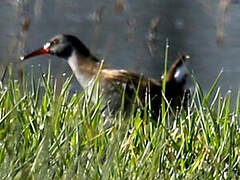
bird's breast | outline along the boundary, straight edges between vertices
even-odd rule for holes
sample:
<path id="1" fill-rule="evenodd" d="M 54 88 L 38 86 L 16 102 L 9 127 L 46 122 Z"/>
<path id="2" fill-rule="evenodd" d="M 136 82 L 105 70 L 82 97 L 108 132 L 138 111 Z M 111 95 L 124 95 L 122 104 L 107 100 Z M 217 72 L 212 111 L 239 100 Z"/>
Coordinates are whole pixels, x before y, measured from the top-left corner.
<path id="1" fill-rule="evenodd" d="M 91 71 L 89 66 L 88 65 L 86 60 L 86 63 L 81 62 L 81 59 L 74 53 L 69 57 L 68 62 L 68 63 L 72 70 L 76 78 L 80 84 L 83 88 L 87 88 L 91 83 L 95 77 L 97 75 L 92 71 Z"/>

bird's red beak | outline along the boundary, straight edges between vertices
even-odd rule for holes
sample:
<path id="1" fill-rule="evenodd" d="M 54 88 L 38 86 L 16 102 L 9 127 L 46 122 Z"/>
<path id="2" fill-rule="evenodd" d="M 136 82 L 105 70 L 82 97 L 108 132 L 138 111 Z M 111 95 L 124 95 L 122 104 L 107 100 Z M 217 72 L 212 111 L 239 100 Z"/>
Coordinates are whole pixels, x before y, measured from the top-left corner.
<path id="1" fill-rule="evenodd" d="M 50 48 L 41 48 L 39 49 L 34 51 L 24 56 L 21 56 L 20 59 L 22 61 L 32 57 L 34 57 L 39 55 L 48 54 L 50 53 Z"/>

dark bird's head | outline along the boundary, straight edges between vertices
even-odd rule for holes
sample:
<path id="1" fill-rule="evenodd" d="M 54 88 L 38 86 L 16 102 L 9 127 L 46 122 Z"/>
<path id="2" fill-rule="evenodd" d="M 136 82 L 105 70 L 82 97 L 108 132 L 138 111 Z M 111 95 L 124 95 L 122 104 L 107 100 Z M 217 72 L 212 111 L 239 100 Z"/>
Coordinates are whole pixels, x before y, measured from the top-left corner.
<path id="1" fill-rule="evenodd" d="M 86 46 L 76 37 L 71 35 L 63 34 L 59 34 L 47 41 L 43 47 L 39 49 L 34 51 L 26 56 L 20 57 L 20 60 L 25 60 L 32 57 L 45 54 L 50 54 L 55 55 L 61 58 L 63 58 L 67 60 L 72 54 L 74 51 L 77 55 L 81 56 L 86 57 L 90 56 L 90 52 Z"/>

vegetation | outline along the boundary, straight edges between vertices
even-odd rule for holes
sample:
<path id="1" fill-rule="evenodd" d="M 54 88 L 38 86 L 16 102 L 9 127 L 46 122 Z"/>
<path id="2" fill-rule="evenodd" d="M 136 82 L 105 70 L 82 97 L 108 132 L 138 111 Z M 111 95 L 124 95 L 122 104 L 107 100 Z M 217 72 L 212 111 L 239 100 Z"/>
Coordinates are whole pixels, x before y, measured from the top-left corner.
<path id="1" fill-rule="evenodd" d="M 196 80 L 192 99 L 187 110 L 180 108 L 174 115 L 168 116 L 170 110 L 167 101 L 162 113 L 162 120 L 154 121 L 151 117 L 147 107 L 136 107 L 136 113 L 132 113 L 129 118 L 124 118 L 123 111 L 119 112 L 113 120 L 112 126 L 108 129 L 104 127 L 104 119 L 101 114 L 102 102 L 100 93 L 97 103 L 92 104 L 89 97 L 84 93 L 69 95 L 68 88 L 72 78 L 67 79 L 62 88 L 60 93 L 57 93 L 56 82 L 51 77 L 50 73 L 37 80 L 32 76 L 30 83 L 25 76 L 21 83 L 12 79 L 10 70 L 7 86 L 0 89 L 0 178 L 5 179 L 135 179 L 203 179 L 225 179 L 229 178 L 237 179 L 240 175 L 240 130 L 239 125 L 240 91 L 236 100 L 232 98 L 231 91 L 222 96 L 220 89 L 216 87 L 219 76 L 208 92 L 204 94 Z"/>

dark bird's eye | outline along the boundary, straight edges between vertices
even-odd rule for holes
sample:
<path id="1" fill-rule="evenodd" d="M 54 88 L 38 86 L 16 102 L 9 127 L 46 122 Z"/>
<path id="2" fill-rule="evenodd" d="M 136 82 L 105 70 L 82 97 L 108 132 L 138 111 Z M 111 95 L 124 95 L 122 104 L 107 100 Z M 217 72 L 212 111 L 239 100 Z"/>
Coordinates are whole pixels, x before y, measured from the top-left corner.
<path id="1" fill-rule="evenodd" d="M 59 40 L 57 39 L 56 39 L 52 41 L 52 45 L 56 45 L 59 44 Z"/>

